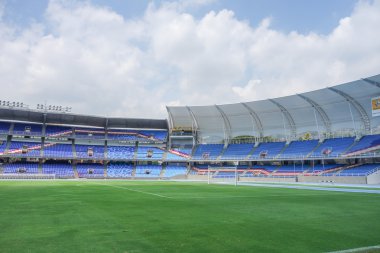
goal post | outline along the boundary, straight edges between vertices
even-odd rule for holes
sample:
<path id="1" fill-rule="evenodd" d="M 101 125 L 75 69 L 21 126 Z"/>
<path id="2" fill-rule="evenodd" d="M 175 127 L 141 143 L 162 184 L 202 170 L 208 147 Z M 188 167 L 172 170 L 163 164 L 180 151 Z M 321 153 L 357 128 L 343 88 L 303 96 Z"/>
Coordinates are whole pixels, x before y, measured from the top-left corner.
<path id="1" fill-rule="evenodd" d="M 232 184 L 236 186 L 238 185 L 239 178 L 238 167 L 237 165 L 231 166 L 210 166 L 209 164 L 208 169 L 208 184 L 213 184 L 211 183 L 220 184 Z"/>

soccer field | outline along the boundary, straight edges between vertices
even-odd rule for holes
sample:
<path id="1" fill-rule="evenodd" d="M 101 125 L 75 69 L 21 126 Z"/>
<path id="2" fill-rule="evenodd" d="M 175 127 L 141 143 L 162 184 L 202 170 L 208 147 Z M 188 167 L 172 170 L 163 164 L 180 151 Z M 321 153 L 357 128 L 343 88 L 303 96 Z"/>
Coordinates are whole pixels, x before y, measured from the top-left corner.
<path id="1" fill-rule="evenodd" d="M 92 181 L 60 181 L 0 181 L 0 252 L 170 252 L 325 252 L 371 246 L 380 244 L 380 194 L 334 192 L 260 187 L 221 185 L 209 185 L 202 183 L 178 182 Z"/>

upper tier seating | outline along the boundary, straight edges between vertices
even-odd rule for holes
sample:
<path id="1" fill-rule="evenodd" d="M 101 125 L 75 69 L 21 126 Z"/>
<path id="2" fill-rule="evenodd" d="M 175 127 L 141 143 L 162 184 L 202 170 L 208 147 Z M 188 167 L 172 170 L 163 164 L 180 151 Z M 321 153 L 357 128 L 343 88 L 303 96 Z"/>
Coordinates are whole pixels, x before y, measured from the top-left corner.
<path id="1" fill-rule="evenodd" d="M 159 177 L 160 174 L 162 169 L 162 166 L 158 165 L 138 165 L 137 164 L 136 169 L 135 177 Z"/>
<path id="2" fill-rule="evenodd" d="M 78 176 L 81 178 L 103 178 L 104 176 L 104 166 L 100 164 L 77 164 L 77 168 Z"/>
<path id="3" fill-rule="evenodd" d="M 110 129 L 108 132 L 108 138 L 111 139 L 118 140 L 137 141 L 141 142 L 152 141 L 165 141 L 167 137 L 167 131 L 156 130 L 128 130 L 114 129 Z"/>
<path id="4" fill-rule="evenodd" d="M 318 145 L 318 140 L 309 140 L 307 141 L 292 141 L 285 149 L 281 154 L 279 157 L 282 158 L 297 158 L 297 157 L 301 158 L 305 157 L 310 153 L 311 153 L 314 148 Z"/>
<path id="5" fill-rule="evenodd" d="M 213 160 L 215 160 L 221 153 L 223 149 L 223 144 L 201 144 L 199 145 L 198 145 L 194 153 L 193 158 L 196 159 L 204 159 L 203 155 L 206 154 L 208 154 L 208 159 Z"/>
<path id="6" fill-rule="evenodd" d="M 158 148 L 154 147 L 150 147 L 140 146 L 142 147 L 138 147 L 137 154 L 137 159 L 146 160 L 153 160 L 151 159 L 157 160 L 162 159 L 164 152 L 164 151 Z M 151 157 L 148 156 L 151 155 Z"/>
<path id="7" fill-rule="evenodd" d="M 6 122 L 0 122 L 0 134 L 8 134 L 9 132 L 10 127 L 10 123 Z"/>
<path id="8" fill-rule="evenodd" d="M 138 133 L 144 136 L 151 137 L 158 140 L 163 141 L 165 141 L 167 137 L 167 131 L 161 131 L 145 130 L 140 130 L 142 131 L 138 131 Z"/>
<path id="9" fill-rule="evenodd" d="M 8 153 L 11 155 L 21 156 L 34 157 L 38 157 L 42 154 L 40 153 L 41 149 L 41 143 L 33 142 L 20 142 L 12 141 L 8 150 Z M 26 148 L 27 153 L 23 153 L 23 149 L 24 145 Z"/>
<path id="10" fill-rule="evenodd" d="M 107 150 L 108 158 L 113 159 L 133 159 L 134 157 L 135 147 L 129 146 L 108 146 Z"/>
<path id="11" fill-rule="evenodd" d="M 247 157 L 247 156 L 253 148 L 254 146 L 254 144 L 229 144 L 227 148 L 222 156 L 222 159 L 243 159 Z"/>
<path id="12" fill-rule="evenodd" d="M 380 145 L 380 135 L 366 135 L 368 136 L 364 136 L 345 153 L 350 153 L 366 149 Z"/>
<path id="13" fill-rule="evenodd" d="M 137 141 L 138 139 L 135 134 L 137 133 L 135 131 L 125 130 L 116 130 L 110 129 L 108 132 L 108 139 L 119 140 L 133 141 Z"/>
<path id="14" fill-rule="evenodd" d="M 175 154 L 172 153 L 168 151 L 167 153 L 166 160 L 176 160 L 176 161 L 180 160 L 184 160 L 188 159 L 186 157 Z M 171 150 L 179 152 L 186 155 L 190 156 L 191 152 L 191 149 L 181 148 L 174 148 Z"/>
<path id="15" fill-rule="evenodd" d="M 47 137 L 65 137 L 72 136 L 72 129 L 71 127 L 57 126 L 52 125 L 48 125 L 46 126 L 45 135 Z"/>
<path id="16" fill-rule="evenodd" d="M 133 167 L 133 165 L 131 165 L 123 163 L 110 163 L 107 168 L 107 177 L 114 178 L 125 178 L 132 177 Z"/>
<path id="17" fill-rule="evenodd" d="M 4 173 L 9 173 L 14 174 L 19 173 L 34 174 L 38 173 L 38 163 L 12 163 L 8 164 L 5 164 L 4 167 Z"/>
<path id="18" fill-rule="evenodd" d="M 185 175 L 187 171 L 187 167 L 183 165 L 184 166 L 176 165 L 168 165 L 166 168 L 163 176 L 166 177 L 172 177 L 178 175 Z"/>
<path id="19" fill-rule="evenodd" d="M 14 125 L 13 132 L 14 135 L 24 135 L 37 136 L 41 136 L 42 134 L 42 125 L 36 124 L 19 123 L 15 123 Z"/>
<path id="20" fill-rule="evenodd" d="M 76 153 L 77 157 L 82 158 L 104 158 L 104 146 L 94 145 L 75 145 Z M 91 149 L 93 150 L 93 155 L 91 156 L 90 157 L 88 153 L 90 148 Z"/>
<path id="21" fill-rule="evenodd" d="M 338 138 L 326 139 L 319 147 L 315 149 L 310 157 L 327 157 L 325 156 L 332 157 L 337 157 L 341 155 L 354 143 L 355 139 L 354 137 L 346 137 L 342 138 Z"/>
<path id="22" fill-rule="evenodd" d="M 44 151 L 44 156 L 47 157 L 67 158 L 71 158 L 73 157 L 72 146 L 71 144 L 67 144 L 55 143 L 51 146 L 48 144 L 47 146 L 45 142 Z"/>
<path id="23" fill-rule="evenodd" d="M 76 138 L 93 139 L 105 139 L 105 131 L 104 129 L 90 128 L 75 128 L 75 136 Z"/>
<path id="24" fill-rule="evenodd" d="M 74 171 L 72 165 L 67 163 L 45 163 L 43 164 L 42 165 L 42 173 L 45 174 L 56 174 L 54 175 L 58 178 L 74 178 Z"/>
<path id="25" fill-rule="evenodd" d="M 251 156 L 251 158 L 257 158 L 255 159 L 264 158 L 275 158 L 281 151 L 284 147 L 285 146 L 285 142 L 268 142 L 266 143 L 262 143 L 256 148 Z M 264 156 L 262 155 L 267 154 Z"/>
<path id="26" fill-rule="evenodd" d="M 380 164 L 364 164 L 356 167 L 345 169 L 339 172 L 338 175 L 343 176 L 366 176 L 373 171 L 378 168 L 380 168 Z"/>

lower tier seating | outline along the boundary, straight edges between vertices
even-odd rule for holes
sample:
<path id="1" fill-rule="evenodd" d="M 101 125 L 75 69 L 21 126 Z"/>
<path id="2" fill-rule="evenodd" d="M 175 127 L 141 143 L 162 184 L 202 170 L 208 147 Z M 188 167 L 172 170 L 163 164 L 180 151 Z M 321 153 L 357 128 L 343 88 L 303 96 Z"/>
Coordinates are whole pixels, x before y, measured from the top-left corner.
<path id="1" fill-rule="evenodd" d="M 104 166 L 100 164 L 77 164 L 77 170 L 79 178 L 103 178 L 104 176 Z"/>
<path id="2" fill-rule="evenodd" d="M 133 167 L 133 165 L 131 165 L 123 163 L 110 163 L 107 168 L 107 177 L 114 178 L 127 178 L 132 177 Z"/>
<path id="3" fill-rule="evenodd" d="M 135 177 L 142 177 L 146 178 L 153 177 L 159 177 L 162 169 L 162 166 L 158 165 L 138 165 L 137 164 L 136 169 Z"/>

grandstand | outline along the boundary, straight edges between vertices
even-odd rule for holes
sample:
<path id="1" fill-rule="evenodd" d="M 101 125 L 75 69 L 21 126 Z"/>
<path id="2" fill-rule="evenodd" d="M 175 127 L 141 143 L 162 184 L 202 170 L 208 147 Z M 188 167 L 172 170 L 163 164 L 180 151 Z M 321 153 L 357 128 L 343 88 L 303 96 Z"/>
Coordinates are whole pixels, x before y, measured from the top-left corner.
<path id="1" fill-rule="evenodd" d="M 59 178 L 169 178 L 180 176 L 190 179 L 205 179 L 209 166 L 215 177 L 230 177 L 232 172 L 219 169 L 237 165 L 239 176 L 245 180 L 266 179 L 270 181 L 283 177 L 295 181 L 320 180 L 320 177 L 330 177 L 334 181 L 338 177 L 348 183 L 357 182 L 347 176 L 361 178 L 363 183 L 377 176 L 380 152 L 380 117 L 372 115 L 371 100 L 378 95 L 380 75 L 377 75 L 332 87 L 290 96 L 266 100 L 224 105 L 200 106 L 167 106 L 169 120 L 104 118 L 84 115 L 52 114 L 26 109 L 4 108 L 0 111 L 0 157 L 2 164 L 0 174 L 9 173 L 14 166 L 23 165 L 29 173 L 54 174 Z M 215 165 L 219 171 L 214 170 Z"/>

